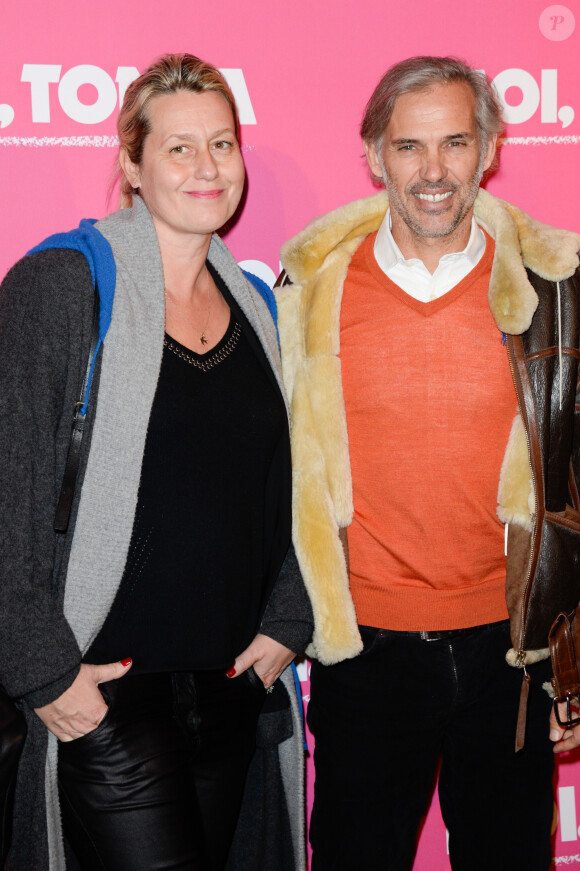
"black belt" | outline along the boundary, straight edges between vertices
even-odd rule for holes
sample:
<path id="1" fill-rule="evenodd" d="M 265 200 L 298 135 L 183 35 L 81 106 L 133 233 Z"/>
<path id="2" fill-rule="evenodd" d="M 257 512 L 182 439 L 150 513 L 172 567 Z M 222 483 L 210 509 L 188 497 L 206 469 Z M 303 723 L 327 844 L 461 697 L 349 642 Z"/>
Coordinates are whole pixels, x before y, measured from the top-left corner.
<path id="1" fill-rule="evenodd" d="M 379 629 L 365 625 L 361 626 L 361 630 L 369 630 L 384 636 L 391 632 L 396 636 L 414 637 L 427 642 L 440 641 L 448 641 L 453 639 L 467 636 L 477 632 L 487 631 L 487 630 L 502 626 L 509 626 L 509 620 L 504 620 L 462 628 L 446 630 L 424 631 L 394 630 Z"/>
<path id="2" fill-rule="evenodd" d="M 459 629 L 437 631 L 422 631 L 417 633 L 422 640 L 429 642 L 450 640 L 454 638 L 468 635 L 482 628 L 482 626 L 476 626 Z"/>

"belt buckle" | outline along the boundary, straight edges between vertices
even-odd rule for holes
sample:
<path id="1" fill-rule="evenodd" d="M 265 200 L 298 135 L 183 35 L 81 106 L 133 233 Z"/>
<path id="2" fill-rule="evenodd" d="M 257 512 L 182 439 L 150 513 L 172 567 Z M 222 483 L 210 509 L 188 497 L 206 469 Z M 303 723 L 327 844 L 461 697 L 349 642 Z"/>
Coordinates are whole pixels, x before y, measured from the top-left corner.
<path id="1" fill-rule="evenodd" d="M 462 630 L 442 630 L 440 631 L 424 631 L 420 632 L 420 636 L 423 641 L 430 643 L 450 639 L 462 634 Z"/>
<path id="2" fill-rule="evenodd" d="M 578 706 L 578 696 L 568 692 L 565 696 L 555 697 L 553 701 L 555 716 L 559 726 L 566 729 L 570 729 L 580 724 L 580 709 Z M 560 716 L 559 709 L 560 704 L 566 704 L 566 719 L 562 720 Z M 574 700 L 575 704 L 571 705 Z M 574 713 L 574 718 L 571 717 Z"/>

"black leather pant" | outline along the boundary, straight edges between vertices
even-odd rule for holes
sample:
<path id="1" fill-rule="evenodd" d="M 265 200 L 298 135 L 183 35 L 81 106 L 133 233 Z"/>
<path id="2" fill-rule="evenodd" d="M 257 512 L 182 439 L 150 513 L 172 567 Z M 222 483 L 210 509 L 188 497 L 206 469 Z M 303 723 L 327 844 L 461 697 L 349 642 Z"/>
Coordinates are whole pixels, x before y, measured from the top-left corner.
<path id="1" fill-rule="evenodd" d="M 59 780 L 64 831 L 84 871 L 217 871 L 224 868 L 238 817 L 246 774 L 255 746 L 256 723 L 266 693 L 254 673 L 230 679 L 221 671 L 128 676 L 99 686 L 110 710 L 96 729 L 74 741 L 59 744 Z"/>

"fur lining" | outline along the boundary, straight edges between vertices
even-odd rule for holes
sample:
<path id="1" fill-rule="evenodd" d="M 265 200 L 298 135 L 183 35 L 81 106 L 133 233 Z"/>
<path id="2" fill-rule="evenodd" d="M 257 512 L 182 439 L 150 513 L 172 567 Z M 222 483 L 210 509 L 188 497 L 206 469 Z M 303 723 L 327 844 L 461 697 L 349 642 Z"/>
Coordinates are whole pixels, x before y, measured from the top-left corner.
<path id="1" fill-rule="evenodd" d="M 528 280 L 521 257 L 517 226 L 504 206 L 503 201 L 495 199 L 484 191 L 480 191 L 477 198 L 474 213 L 476 219 L 495 241 L 495 251 L 488 296 L 491 311 L 498 327 L 503 333 L 520 334 L 528 329 L 538 304 L 537 295 Z"/>
<path id="2" fill-rule="evenodd" d="M 547 660 L 550 656 L 550 652 L 549 648 L 545 648 L 534 650 L 530 650 L 526 651 L 525 662 L 521 663 L 518 663 L 518 652 L 514 649 L 510 647 L 505 656 L 506 661 L 511 667 L 521 668 L 526 667 L 540 661 Z"/>
<path id="3" fill-rule="evenodd" d="M 518 335 L 528 330 L 537 305 L 537 296 L 526 276 L 525 267 L 529 268 L 541 277 L 551 281 L 559 281 L 570 277 L 579 266 L 580 235 L 569 231 L 556 229 L 530 218 L 526 213 L 481 189 L 476 199 L 474 212 L 476 219 L 494 240 L 496 248 L 489 294 L 490 307 L 498 328 L 503 332 Z M 329 256 L 345 243 L 353 242 L 358 238 L 360 244 L 366 236 L 379 228 L 388 206 L 388 196 L 383 192 L 355 201 L 309 223 L 301 232 L 282 247 L 281 262 L 294 283 L 310 282 Z"/>
<path id="4" fill-rule="evenodd" d="M 340 365 L 340 361 L 334 353 L 305 355 L 305 341 L 301 323 L 303 317 L 308 321 L 312 349 L 331 342 L 331 335 L 313 293 L 299 286 L 294 286 L 278 294 L 278 309 L 284 378 L 290 402 L 292 429 L 294 543 L 306 586 L 312 602 L 315 626 L 313 641 L 307 652 L 327 665 L 356 655 L 362 648 L 349 586 L 343 550 L 337 530 L 351 523 L 353 510 L 350 467 Z M 322 286 L 321 297 L 327 303 L 335 301 L 328 299 Z M 339 317 L 339 302 L 330 316 Z M 341 287 L 346 273 L 346 264 L 342 272 Z"/>
<path id="5" fill-rule="evenodd" d="M 388 197 L 384 191 L 364 198 L 354 201 L 312 221 L 299 233 L 283 245 L 281 252 L 281 262 L 294 283 L 300 283 L 311 279 L 330 253 L 343 243 L 357 237 L 362 241 L 368 235 L 379 227 L 388 207 Z"/>
<path id="6" fill-rule="evenodd" d="M 498 491 L 498 503 L 497 514 L 502 523 L 515 523 L 530 531 L 532 530 L 532 518 L 535 513 L 535 501 L 525 428 L 519 412 L 514 419 L 507 445 L 501 469 Z"/>
<path id="7" fill-rule="evenodd" d="M 363 240 L 380 226 L 389 204 L 385 191 L 344 206 L 311 222 L 282 248 L 281 261 L 293 285 L 278 289 L 277 297 L 284 380 L 289 401 L 292 426 L 294 544 L 312 603 L 316 627 L 309 653 L 327 664 L 356 655 L 362 648 L 338 529 L 351 523 L 353 510 L 351 474 L 340 364 L 340 312 L 343 284 L 352 256 Z M 562 281 L 577 269 L 580 236 L 541 225 L 514 207 L 480 189 L 475 204 L 475 218 L 496 242 L 489 292 L 489 306 L 500 331 L 519 335 L 528 329 L 539 301 L 526 273 L 526 266 L 545 278 Z M 501 472 L 498 513 L 501 519 L 529 528 L 534 509 L 525 432 L 518 416 L 514 423 Z"/>
<path id="8" fill-rule="evenodd" d="M 542 688 L 548 695 L 551 699 L 553 699 L 555 694 L 554 689 L 552 685 L 549 681 L 547 681 L 542 684 Z"/>
<path id="9" fill-rule="evenodd" d="M 310 361 L 314 365 L 297 374 L 291 408 L 292 417 L 300 422 L 299 431 L 294 430 L 293 447 L 293 520 L 295 549 L 307 590 L 312 601 L 315 629 L 309 654 L 317 656 L 323 664 L 331 664 L 356 655 L 362 647 L 350 592 L 342 545 L 339 538 L 336 511 L 332 498 L 327 464 L 319 438 L 319 411 L 310 394 L 311 376 L 320 376 L 322 382 L 316 395 L 322 396 L 325 381 L 341 380 L 337 360 L 322 359 Z M 318 362 L 335 364 L 337 372 L 326 372 L 324 366 L 316 366 Z M 346 480 L 350 486 L 350 467 L 347 463 Z"/>
<path id="10" fill-rule="evenodd" d="M 489 292 L 490 308 L 499 329 L 503 332 L 518 335 L 526 331 L 529 327 L 538 303 L 537 296 L 526 275 L 525 266 L 529 268 L 541 277 L 553 281 L 560 281 L 570 277 L 579 266 L 580 235 L 550 227 L 534 220 L 520 210 L 480 189 L 474 208 L 475 218 L 493 238 L 496 246 Z"/>
<path id="11" fill-rule="evenodd" d="M 578 267 L 578 254 L 580 247 L 580 235 L 570 231 L 557 229 L 536 220 L 509 204 L 505 203 L 505 207 L 517 225 L 519 238 L 524 265 L 542 278 L 552 282 L 564 280 L 571 277 Z"/>

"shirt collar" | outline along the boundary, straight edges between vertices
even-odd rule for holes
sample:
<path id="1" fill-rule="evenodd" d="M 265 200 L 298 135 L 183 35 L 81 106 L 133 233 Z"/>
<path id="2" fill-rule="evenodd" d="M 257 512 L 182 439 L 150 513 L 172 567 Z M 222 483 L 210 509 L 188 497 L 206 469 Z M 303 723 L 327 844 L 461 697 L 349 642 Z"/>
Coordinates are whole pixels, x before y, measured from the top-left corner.
<path id="1" fill-rule="evenodd" d="M 391 231 L 391 216 L 390 209 L 388 209 L 377 233 L 374 245 L 374 252 L 375 258 L 382 271 L 386 273 L 398 264 L 423 262 L 417 258 L 405 259 L 395 241 Z M 470 263 L 472 268 L 478 263 L 485 249 L 485 235 L 472 216 L 470 237 L 464 251 L 447 254 L 440 259 L 440 263 L 447 260 L 466 258 Z"/>

